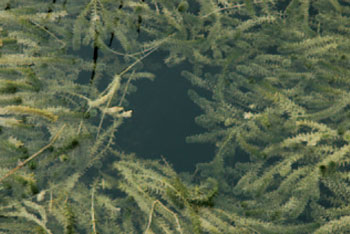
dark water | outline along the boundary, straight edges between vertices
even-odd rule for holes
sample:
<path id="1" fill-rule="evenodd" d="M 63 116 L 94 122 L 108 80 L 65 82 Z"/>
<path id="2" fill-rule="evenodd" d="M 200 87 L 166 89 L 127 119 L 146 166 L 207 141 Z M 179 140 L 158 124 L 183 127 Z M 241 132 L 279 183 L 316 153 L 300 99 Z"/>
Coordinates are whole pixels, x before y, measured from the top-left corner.
<path id="1" fill-rule="evenodd" d="M 133 110 L 132 118 L 126 118 L 123 123 L 118 129 L 116 135 L 116 144 L 119 150 L 129 153 L 136 153 L 138 157 L 149 159 L 160 159 L 164 157 L 168 163 L 172 165 L 176 171 L 194 171 L 196 163 L 211 161 L 214 156 L 214 151 L 215 147 L 213 145 L 197 143 L 185 143 L 185 137 L 192 135 L 202 133 L 206 130 L 199 126 L 195 123 L 194 118 L 202 113 L 202 110 L 189 98 L 187 93 L 189 89 L 195 89 L 200 95 L 209 97 L 209 93 L 205 93 L 204 90 L 197 89 L 185 78 L 181 76 L 181 71 L 186 70 L 190 71 L 193 69 L 191 64 L 184 62 L 171 68 L 164 64 L 164 59 L 167 55 L 161 52 L 156 52 L 142 61 L 143 67 L 139 72 L 152 72 L 156 78 L 152 81 L 148 79 L 141 79 L 131 82 L 137 87 L 137 91 L 126 96 L 129 106 L 123 105 L 126 110 Z M 75 51 L 81 58 L 92 61 L 93 47 L 82 47 L 79 51 Z M 79 76 L 77 82 L 83 84 L 88 84 L 91 76 L 91 71 L 82 71 Z M 98 86 L 101 91 L 107 87 L 111 79 L 101 79 Z M 103 53 L 99 53 L 99 57 L 103 58 Z M 96 126 L 100 119 L 96 119 Z"/>
<path id="2" fill-rule="evenodd" d="M 214 148 L 212 145 L 188 143 L 185 142 L 185 137 L 205 131 L 195 123 L 193 119 L 201 113 L 200 108 L 191 101 L 187 95 L 188 89 L 193 88 L 188 80 L 181 76 L 181 70 L 191 70 L 191 65 L 180 65 L 170 68 L 165 65 L 162 65 L 164 56 L 152 56 L 152 61 L 159 62 L 160 68 L 151 72 L 156 75 L 155 81 L 145 80 L 139 80 L 132 83 L 137 86 L 138 90 L 126 98 L 130 104 L 127 109 L 133 109 L 133 115 L 131 119 L 126 119 L 122 126 L 118 129 L 116 141 L 118 146 L 123 150 L 130 152 L 135 152 L 139 157 L 153 159 L 161 159 L 162 155 L 178 171 L 194 171 L 196 163 L 210 161 L 214 154 Z"/>

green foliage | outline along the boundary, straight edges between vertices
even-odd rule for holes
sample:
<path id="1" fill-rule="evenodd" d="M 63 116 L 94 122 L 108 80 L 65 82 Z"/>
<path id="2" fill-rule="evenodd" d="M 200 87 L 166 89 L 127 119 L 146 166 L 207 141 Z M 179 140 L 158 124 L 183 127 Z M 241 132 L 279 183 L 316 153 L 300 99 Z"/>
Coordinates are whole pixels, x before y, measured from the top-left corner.
<path id="1" fill-rule="evenodd" d="M 74 213 L 72 209 L 68 203 L 66 203 L 63 209 L 63 213 L 65 218 L 64 233 L 67 234 L 72 234 L 76 233 L 75 229 L 76 223 L 76 218 Z"/>
<path id="2" fill-rule="evenodd" d="M 349 123 L 350 25 L 350 8 L 346 2 L 333 0 L 299 1 L 232 1 L 222 0 L 128 1 L 94 0 L 62 1 L 19 0 L 0 2 L 0 200 L 0 232 L 13 233 L 275 233 L 349 233 L 349 199 L 350 127 Z M 213 143 L 217 149 L 212 161 L 198 164 L 194 175 L 176 173 L 166 161 L 143 160 L 133 155 L 116 151 L 113 144 L 118 142 L 114 135 L 125 118 L 132 117 L 132 110 L 127 109 L 127 95 L 136 89 L 132 81 L 141 78 L 155 78 L 142 62 L 158 49 L 168 67 L 185 62 L 188 70 L 181 72 L 193 85 L 188 96 L 204 111 L 195 121 L 207 131 L 187 138 L 188 142 Z M 93 61 L 75 56 L 85 49 L 91 50 Z M 205 97 L 197 88 L 207 90 Z M 92 72 L 90 79 L 85 77 L 86 72 Z"/>

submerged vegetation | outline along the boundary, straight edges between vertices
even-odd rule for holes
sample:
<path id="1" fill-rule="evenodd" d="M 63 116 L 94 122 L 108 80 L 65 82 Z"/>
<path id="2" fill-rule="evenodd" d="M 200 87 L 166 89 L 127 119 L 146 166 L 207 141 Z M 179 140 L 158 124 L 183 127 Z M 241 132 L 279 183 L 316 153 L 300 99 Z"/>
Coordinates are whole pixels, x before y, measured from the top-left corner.
<path id="1" fill-rule="evenodd" d="M 350 231 L 350 186 L 349 182 L 350 146 L 350 5 L 347 0 L 260 0 L 229 1 L 225 0 L 74 0 L 43 1 L 39 0 L 0 1 L 0 232 L 9 233 L 243 233 L 345 233 Z M 188 142 L 212 143 L 217 147 L 212 162 L 198 164 L 194 173 L 176 173 L 165 159 L 159 161 L 142 159 L 138 156 L 117 150 L 115 133 L 125 118 L 132 118 L 132 110 L 128 109 L 127 95 L 136 90 L 133 81 L 141 78 L 154 79 L 143 62 L 159 51 L 166 56 L 162 59 L 168 67 L 187 62 L 192 68 L 181 72 L 196 88 L 207 90 L 211 97 L 203 97 L 194 90 L 189 90 L 189 97 L 204 111 L 195 121 L 208 131 L 187 138 Z M 92 51 L 88 61 L 75 55 L 87 50 Z"/>

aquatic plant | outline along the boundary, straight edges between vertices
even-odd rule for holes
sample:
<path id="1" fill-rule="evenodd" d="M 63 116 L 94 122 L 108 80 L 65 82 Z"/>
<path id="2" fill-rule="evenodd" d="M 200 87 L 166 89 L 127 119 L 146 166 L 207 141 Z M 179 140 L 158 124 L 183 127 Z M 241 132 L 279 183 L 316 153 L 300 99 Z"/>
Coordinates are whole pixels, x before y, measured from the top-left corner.
<path id="1" fill-rule="evenodd" d="M 253 1 L 197 0 L 193 1 L 133 0 L 23 1 L 0 2 L 0 199 L 0 231 L 11 233 L 271 233 L 343 233 L 349 231 L 349 123 L 349 58 L 350 8 L 345 1 L 330 0 L 304 1 Z M 114 148 L 115 133 L 125 118 L 132 118 L 132 110 L 127 108 L 127 95 L 136 89 L 132 81 L 141 78 L 155 78 L 142 63 L 157 51 L 161 51 L 168 67 L 187 62 L 192 68 L 181 73 L 193 84 L 194 89 L 189 91 L 189 96 L 204 111 L 195 121 L 208 131 L 188 138 L 188 142 L 206 142 L 216 145 L 216 152 L 211 162 L 198 164 L 195 173 L 176 173 L 165 159 L 159 161 L 142 159 Z M 75 55 L 85 49 L 90 50 L 92 61 Z M 211 95 L 201 95 L 200 89 L 206 90 Z"/>

